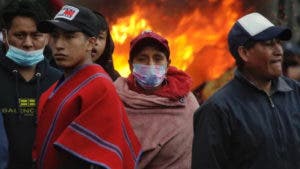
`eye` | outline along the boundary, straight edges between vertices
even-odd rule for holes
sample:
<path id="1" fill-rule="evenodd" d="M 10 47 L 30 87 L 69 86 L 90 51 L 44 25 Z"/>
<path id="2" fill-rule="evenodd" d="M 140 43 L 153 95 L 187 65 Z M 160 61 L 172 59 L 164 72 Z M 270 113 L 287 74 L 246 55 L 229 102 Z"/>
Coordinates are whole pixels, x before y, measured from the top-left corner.
<path id="1" fill-rule="evenodd" d="M 137 55 L 134 59 L 134 61 L 141 63 L 147 63 L 148 59 L 148 57 L 144 55 Z"/>
<path id="2" fill-rule="evenodd" d="M 272 46 L 276 44 L 280 44 L 280 46 L 282 42 L 280 41 L 282 40 L 276 39 L 271 39 L 273 40 L 263 41 L 262 43 L 263 45 L 268 46 Z"/>
<path id="3" fill-rule="evenodd" d="M 166 57 L 165 56 L 160 54 L 156 54 L 154 57 L 154 61 L 158 64 L 159 64 L 165 61 L 166 59 Z"/>
<path id="4" fill-rule="evenodd" d="M 32 35 L 33 39 L 38 39 L 44 36 L 43 35 L 43 34 L 38 32 L 36 33 L 35 33 Z"/>
<path id="5" fill-rule="evenodd" d="M 107 38 L 103 35 L 99 35 L 98 38 L 100 40 L 105 40 Z"/>
<path id="6" fill-rule="evenodd" d="M 14 36 L 19 39 L 22 39 L 26 36 L 22 33 L 15 33 Z"/>
<path id="7" fill-rule="evenodd" d="M 75 34 L 73 33 L 66 33 L 65 36 L 68 40 L 69 39 L 75 38 Z"/>
<path id="8" fill-rule="evenodd" d="M 164 57 L 160 55 L 156 55 L 155 58 L 156 61 L 159 61 L 164 60 Z"/>

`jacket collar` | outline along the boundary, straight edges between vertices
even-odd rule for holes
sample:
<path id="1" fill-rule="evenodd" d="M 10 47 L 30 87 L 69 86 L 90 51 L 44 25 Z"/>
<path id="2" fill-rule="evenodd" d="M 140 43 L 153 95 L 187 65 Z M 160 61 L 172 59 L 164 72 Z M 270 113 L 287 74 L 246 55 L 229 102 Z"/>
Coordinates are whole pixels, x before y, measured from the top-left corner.
<path id="1" fill-rule="evenodd" d="M 5 56 L 1 55 L 3 56 L 0 56 L 0 65 L 9 72 L 13 74 L 14 70 L 17 70 L 18 65 L 11 60 Z M 43 78 L 47 75 L 44 74 L 48 71 L 46 71 L 47 67 L 47 60 L 45 57 L 45 59 L 37 64 L 36 69 L 36 75 L 38 72 L 42 79 Z"/>
<path id="2" fill-rule="evenodd" d="M 271 92 L 272 94 L 278 92 L 288 92 L 293 90 L 281 76 L 277 78 L 273 80 L 272 79 L 271 86 Z M 235 78 L 236 78 L 241 81 L 246 83 L 251 86 L 259 90 L 262 90 L 258 88 L 257 88 L 255 84 L 250 81 L 237 69 L 236 68 L 235 74 Z"/>

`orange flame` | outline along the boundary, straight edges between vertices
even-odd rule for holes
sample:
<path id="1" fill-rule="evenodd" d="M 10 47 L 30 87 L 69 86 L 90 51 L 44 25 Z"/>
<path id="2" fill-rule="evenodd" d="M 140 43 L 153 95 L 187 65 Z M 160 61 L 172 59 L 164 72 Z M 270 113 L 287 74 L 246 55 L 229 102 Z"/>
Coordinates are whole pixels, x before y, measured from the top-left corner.
<path id="1" fill-rule="evenodd" d="M 215 79 L 222 75 L 226 70 L 234 65 L 234 61 L 230 55 L 227 48 L 227 33 L 233 24 L 240 15 L 240 6 L 239 1 L 231 0 L 223 0 L 219 5 L 209 9 L 203 9 L 203 11 L 197 9 L 181 18 L 175 18 L 180 20 L 176 26 L 172 25 L 172 31 L 162 35 L 168 39 L 171 51 L 171 65 L 183 70 L 190 74 L 194 82 L 193 88 L 206 81 Z M 134 13 L 130 16 L 118 19 L 116 23 L 112 27 L 112 37 L 116 45 L 116 49 L 113 57 L 115 66 L 122 76 L 126 77 L 130 72 L 128 64 L 129 46 L 129 42 L 143 30 L 152 30 L 160 34 L 160 30 L 149 24 L 152 18 L 145 19 L 141 16 L 147 16 L 147 12 L 152 12 L 151 10 L 147 11 L 147 7 L 141 10 L 137 6 Z M 215 3 L 217 0 L 210 0 L 209 3 Z"/>

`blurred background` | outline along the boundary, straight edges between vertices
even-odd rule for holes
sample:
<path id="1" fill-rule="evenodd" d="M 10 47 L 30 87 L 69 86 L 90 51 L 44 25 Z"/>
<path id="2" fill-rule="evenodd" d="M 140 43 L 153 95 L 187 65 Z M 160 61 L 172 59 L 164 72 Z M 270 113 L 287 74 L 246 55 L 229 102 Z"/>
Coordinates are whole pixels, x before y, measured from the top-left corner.
<path id="1" fill-rule="evenodd" d="M 192 76 L 193 82 L 193 89 L 200 102 L 206 99 L 231 78 L 234 70 L 234 61 L 228 50 L 227 43 L 227 34 L 232 25 L 238 18 L 247 13 L 256 11 L 261 13 L 271 20 L 275 24 L 291 28 L 293 32 L 293 38 L 290 43 L 299 46 L 300 34 L 299 28 L 300 24 L 300 0 L 244 0 L 240 1 L 234 0 L 135 0 L 65 0 L 64 3 L 71 3 L 83 5 L 101 13 L 106 17 L 110 24 L 111 33 L 115 43 L 115 51 L 113 56 L 115 68 L 119 71 L 122 76 L 127 76 L 129 72 L 128 62 L 129 42 L 143 30 L 152 30 L 162 35 L 168 39 L 171 50 L 171 64 L 185 71 Z M 54 0 L 38 0 L 46 7 L 51 8 L 48 1 L 56 1 Z M 0 7 L 4 7 L 10 0 L 0 0 Z M 48 9 L 53 13 L 53 10 Z"/>

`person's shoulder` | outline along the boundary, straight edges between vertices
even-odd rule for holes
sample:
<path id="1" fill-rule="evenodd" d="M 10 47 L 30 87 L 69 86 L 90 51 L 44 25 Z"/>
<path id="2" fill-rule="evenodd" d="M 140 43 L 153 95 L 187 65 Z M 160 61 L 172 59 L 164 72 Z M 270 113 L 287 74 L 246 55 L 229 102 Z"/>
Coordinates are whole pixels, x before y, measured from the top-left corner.
<path id="1" fill-rule="evenodd" d="M 230 80 L 232 81 L 227 82 L 224 86 L 217 90 L 207 101 L 210 102 L 214 102 L 216 103 L 220 101 L 229 99 L 233 97 L 236 93 L 236 85 L 234 80 Z"/>
<path id="2" fill-rule="evenodd" d="M 232 98 L 237 96 L 237 92 L 235 91 L 236 87 L 235 80 L 231 80 L 224 85 L 224 86 L 219 89 L 202 104 L 200 106 L 195 112 L 210 111 L 217 109 L 224 109 L 229 106 L 233 104 L 232 102 Z"/>
<path id="3" fill-rule="evenodd" d="M 292 95 L 297 98 L 300 98 L 300 82 L 293 79 L 291 79 L 287 77 L 282 76 L 282 77 L 279 78 L 283 81 L 284 81 L 285 84 L 286 82 L 287 87 L 291 89 L 287 91 L 293 91 L 291 92 L 286 92 L 286 94 L 291 95 Z"/>
<path id="4" fill-rule="evenodd" d="M 299 89 L 300 87 L 300 82 L 293 79 L 287 78 L 289 77 L 281 76 L 280 79 L 281 79 L 285 82 L 293 89 Z"/>
<path id="5" fill-rule="evenodd" d="M 64 73 L 62 71 L 54 67 L 49 64 L 48 60 L 44 60 L 43 63 L 45 67 L 45 73 L 49 76 L 57 78 L 62 77 L 60 76 Z"/>
<path id="6" fill-rule="evenodd" d="M 94 85 L 96 85 L 100 87 L 101 88 L 109 88 L 114 87 L 113 81 L 110 76 L 109 76 L 107 72 L 103 71 L 105 70 L 103 69 L 99 66 L 100 69 L 97 69 L 92 76 L 96 77 L 94 79 Z"/>

